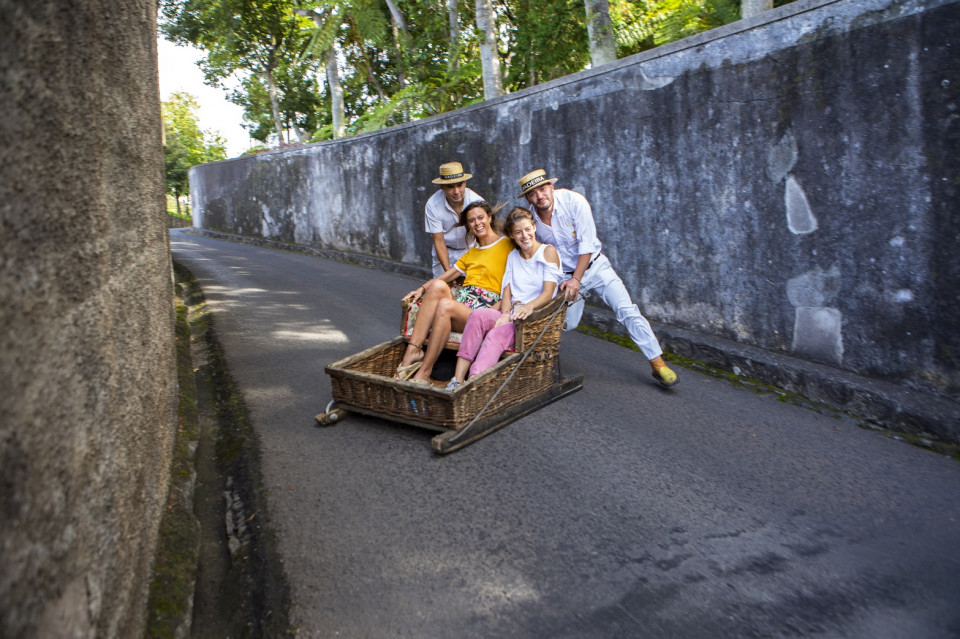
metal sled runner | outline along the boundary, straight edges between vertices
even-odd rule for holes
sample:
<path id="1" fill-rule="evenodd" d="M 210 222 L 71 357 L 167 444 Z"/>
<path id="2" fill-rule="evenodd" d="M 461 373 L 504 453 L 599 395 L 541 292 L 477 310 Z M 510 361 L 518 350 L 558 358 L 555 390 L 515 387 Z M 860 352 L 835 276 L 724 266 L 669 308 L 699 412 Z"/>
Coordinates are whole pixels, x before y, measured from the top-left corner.
<path id="1" fill-rule="evenodd" d="M 407 340 L 401 336 L 328 365 L 325 370 L 331 379 L 333 399 L 326 411 L 316 416 L 318 425 L 332 425 L 353 412 L 441 432 L 431 440 L 434 451 L 441 454 L 452 452 L 485 436 L 544 406 L 581 389 L 583 377 L 562 378 L 559 368 L 559 348 L 566 307 L 561 295 L 524 320 L 516 322 L 514 352 L 502 358 L 495 366 L 468 380 L 453 391 L 392 378 L 406 348 Z"/>

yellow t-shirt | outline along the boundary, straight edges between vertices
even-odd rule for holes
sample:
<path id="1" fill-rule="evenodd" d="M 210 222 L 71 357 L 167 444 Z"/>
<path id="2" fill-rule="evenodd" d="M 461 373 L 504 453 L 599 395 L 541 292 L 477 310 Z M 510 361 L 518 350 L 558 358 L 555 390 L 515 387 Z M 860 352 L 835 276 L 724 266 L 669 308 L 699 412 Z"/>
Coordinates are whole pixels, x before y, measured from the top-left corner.
<path id="1" fill-rule="evenodd" d="M 498 294 L 501 294 L 502 280 L 508 256 L 514 249 L 513 241 L 502 237 L 494 243 L 483 247 L 475 246 L 468 251 L 455 263 L 455 268 L 464 274 L 464 285 L 471 285 L 478 286 Z"/>

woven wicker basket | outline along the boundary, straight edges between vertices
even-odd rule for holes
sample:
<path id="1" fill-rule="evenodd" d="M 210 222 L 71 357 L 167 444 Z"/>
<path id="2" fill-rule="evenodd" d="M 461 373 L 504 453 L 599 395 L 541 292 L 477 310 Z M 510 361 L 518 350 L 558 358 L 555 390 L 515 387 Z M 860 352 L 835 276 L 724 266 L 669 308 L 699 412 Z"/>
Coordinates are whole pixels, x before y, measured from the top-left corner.
<path id="1" fill-rule="evenodd" d="M 484 415 L 490 415 L 547 391 L 557 380 L 557 364 L 562 329 L 564 325 L 566 306 L 560 296 L 525 319 L 515 323 L 515 353 L 508 355 L 490 369 L 472 378 L 452 392 L 408 381 L 395 380 L 393 376 L 406 348 L 406 342 L 402 336 L 331 364 L 325 369 L 331 380 L 334 400 L 350 410 L 435 430 L 462 429 L 494 397 Z M 536 342 L 535 346 L 524 361 L 523 354 Z"/>

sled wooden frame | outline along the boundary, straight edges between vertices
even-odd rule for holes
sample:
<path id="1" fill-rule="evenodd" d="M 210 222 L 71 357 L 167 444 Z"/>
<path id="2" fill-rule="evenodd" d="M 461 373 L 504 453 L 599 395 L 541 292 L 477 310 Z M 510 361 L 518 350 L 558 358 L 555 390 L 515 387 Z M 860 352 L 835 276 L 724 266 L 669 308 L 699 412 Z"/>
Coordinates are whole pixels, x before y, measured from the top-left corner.
<path id="1" fill-rule="evenodd" d="M 433 451 L 443 454 L 455 451 L 553 402 L 581 389 L 583 377 L 562 378 L 559 367 L 559 347 L 566 306 L 559 296 L 524 320 L 516 322 L 515 351 L 481 374 L 470 379 L 453 391 L 392 378 L 408 343 L 400 336 L 329 365 L 325 369 L 331 380 L 333 399 L 325 412 L 315 416 L 318 425 L 332 425 L 353 412 L 441 432 L 432 441 Z"/>

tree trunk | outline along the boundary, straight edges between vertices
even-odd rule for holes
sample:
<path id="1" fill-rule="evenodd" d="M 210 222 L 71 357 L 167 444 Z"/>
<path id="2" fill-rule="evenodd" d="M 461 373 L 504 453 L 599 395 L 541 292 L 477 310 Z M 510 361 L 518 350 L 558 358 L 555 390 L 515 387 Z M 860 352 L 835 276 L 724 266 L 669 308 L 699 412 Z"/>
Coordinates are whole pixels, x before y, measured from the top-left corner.
<path id="1" fill-rule="evenodd" d="M 345 132 L 345 110 L 342 86 L 339 79 L 338 52 L 338 42 L 334 42 L 324 55 L 328 93 L 331 99 L 332 134 L 334 138 L 343 137 Z M 323 16 L 314 10 L 297 9 L 296 14 L 311 18 L 315 24 L 317 30 L 322 30 L 325 25 Z M 334 12 L 331 16 L 335 19 L 340 19 Z M 302 138 L 298 129 L 298 137 Z"/>
<path id="2" fill-rule="evenodd" d="M 363 58 L 365 74 L 367 78 L 377 93 L 379 97 L 383 102 L 387 102 L 389 99 L 385 93 L 376 76 L 373 72 L 373 67 L 366 51 L 362 50 L 360 54 Z"/>
<path id="3" fill-rule="evenodd" d="M 489 100 L 499 96 L 503 93 L 496 36 L 495 22 L 493 13 L 491 0 L 476 0 L 476 25 L 483 35 L 480 46 L 484 88 L 484 99 Z"/>
<path id="4" fill-rule="evenodd" d="M 741 5 L 741 18 L 747 18 L 756 15 L 773 8 L 773 0 L 742 0 Z"/>
<path id="5" fill-rule="evenodd" d="M 386 3 L 390 12 L 392 21 L 400 31 L 406 34 L 407 32 L 407 28 L 402 14 L 396 5 L 392 0 L 386 0 Z"/>
<path id="6" fill-rule="evenodd" d="M 609 0 L 584 0 L 586 14 L 591 64 L 593 68 L 617 60 L 616 47 L 611 19 L 609 13 Z"/>
<path id="7" fill-rule="evenodd" d="M 458 69 L 459 65 L 459 27 L 458 0 L 448 0 L 448 11 L 450 42 L 450 62 L 447 68 L 452 72 Z"/>
<path id="8" fill-rule="evenodd" d="M 275 130 L 280 144 L 284 142 L 283 130 L 280 115 L 278 93 L 272 67 L 268 66 L 265 72 L 269 97 L 271 106 L 271 110 L 275 125 Z"/>
<path id="9" fill-rule="evenodd" d="M 343 137 L 345 132 L 345 110 L 343 92 L 339 77 L 337 48 L 335 43 L 327 52 L 326 57 L 326 73 L 328 86 L 331 99 L 331 106 L 333 133 L 334 139 Z"/>
<path id="10" fill-rule="evenodd" d="M 401 92 L 407 84 L 405 64 L 404 47 L 409 40 L 409 36 L 403 15 L 395 3 L 391 0 L 385 0 L 390 11 L 394 41 L 397 51 L 397 58 L 398 80 Z M 404 106 L 403 112 L 405 122 L 410 121 L 409 107 Z"/>

